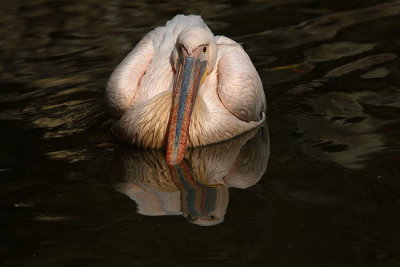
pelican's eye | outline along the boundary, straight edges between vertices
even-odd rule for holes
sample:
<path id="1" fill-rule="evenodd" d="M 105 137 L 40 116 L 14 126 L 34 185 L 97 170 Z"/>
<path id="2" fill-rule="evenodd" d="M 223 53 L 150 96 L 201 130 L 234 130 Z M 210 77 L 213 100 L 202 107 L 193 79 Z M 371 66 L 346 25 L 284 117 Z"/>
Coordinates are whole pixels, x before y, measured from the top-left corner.
<path id="1" fill-rule="evenodd" d="M 203 53 L 206 53 L 207 49 L 205 46 L 203 49 Z"/>

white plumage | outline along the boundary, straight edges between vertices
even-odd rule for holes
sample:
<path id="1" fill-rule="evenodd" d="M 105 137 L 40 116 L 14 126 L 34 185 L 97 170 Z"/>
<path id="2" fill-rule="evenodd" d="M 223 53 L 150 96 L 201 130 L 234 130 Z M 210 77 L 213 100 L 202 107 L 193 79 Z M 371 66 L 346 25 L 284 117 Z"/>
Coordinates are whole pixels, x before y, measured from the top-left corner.
<path id="1" fill-rule="evenodd" d="M 158 148 L 165 146 L 168 123 L 170 117 L 175 75 L 177 71 L 175 65 L 184 46 L 186 53 L 190 54 L 204 44 L 207 48 L 205 55 L 208 65 L 206 78 L 199 88 L 190 121 L 188 146 L 199 146 L 223 141 L 250 130 L 261 124 L 265 119 L 266 104 L 263 88 L 258 74 L 249 57 L 238 43 L 224 36 L 214 36 L 200 16 L 191 15 L 187 16 L 177 15 L 163 27 L 158 27 L 144 36 L 136 46 L 117 67 L 111 75 L 106 91 L 106 96 L 110 109 L 116 120 L 113 130 L 116 135 L 125 142 L 143 147 Z"/>

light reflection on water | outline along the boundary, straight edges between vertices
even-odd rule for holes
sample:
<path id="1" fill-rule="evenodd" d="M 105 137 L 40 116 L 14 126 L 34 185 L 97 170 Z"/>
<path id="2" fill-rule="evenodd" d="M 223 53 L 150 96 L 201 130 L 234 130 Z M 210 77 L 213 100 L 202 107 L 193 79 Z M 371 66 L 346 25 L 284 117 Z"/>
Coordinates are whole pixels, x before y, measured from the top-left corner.
<path id="1" fill-rule="evenodd" d="M 219 2 L 123 1 L 58 1 L 38 0 L 23 2 L 3 0 L 0 4 L 0 58 L 0 138 L 0 194 L 1 228 L 0 255 L 8 266 L 30 265 L 37 266 L 72 265 L 158 265 L 162 264 L 308 266 L 399 266 L 399 216 L 397 211 L 400 204 L 398 173 L 400 161 L 398 136 L 400 99 L 399 62 L 400 38 L 398 33 L 400 1 L 322 1 L 300 0 Z M 201 14 L 215 34 L 224 34 L 242 43 L 254 61 L 266 89 L 271 147 L 271 156 L 266 174 L 257 184 L 245 190 L 244 179 L 232 179 L 229 183 L 229 206 L 223 212 L 224 222 L 210 228 L 201 228 L 188 223 L 177 216 L 152 217 L 135 214 L 132 200 L 114 189 L 124 191 L 125 184 L 143 185 L 144 181 L 137 177 L 126 181 L 123 165 L 132 163 L 138 171 L 146 158 L 161 168 L 155 152 L 123 152 L 113 144 L 108 132 L 108 118 L 103 106 L 103 90 L 111 71 L 146 32 L 181 12 Z M 211 172 L 215 163 L 202 161 L 200 157 L 187 161 L 196 177 L 215 177 L 211 174 L 198 175 L 196 168 Z M 236 163 L 226 168 L 232 172 L 241 170 L 230 168 L 258 151 L 253 149 L 250 140 L 235 157 Z M 135 198 L 139 211 L 145 207 L 141 199 Z M 180 197 L 172 206 L 182 209 Z M 248 161 L 267 163 L 266 153 L 262 159 Z M 176 191 L 176 184 L 170 183 L 166 187 Z M 258 145 L 257 150 L 266 151 L 266 145 Z M 156 190 L 150 181 L 145 189 Z"/>

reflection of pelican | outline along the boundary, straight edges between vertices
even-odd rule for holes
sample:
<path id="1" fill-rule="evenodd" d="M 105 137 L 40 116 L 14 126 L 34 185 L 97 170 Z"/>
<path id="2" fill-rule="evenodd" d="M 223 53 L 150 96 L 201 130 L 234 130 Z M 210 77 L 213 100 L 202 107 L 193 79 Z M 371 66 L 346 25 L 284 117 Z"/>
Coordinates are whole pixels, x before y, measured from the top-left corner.
<path id="1" fill-rule="evenodd" d="M 159 148 L 166 145 L 167 161 L 170 164 L 178 163 L 183 157 L 187 146 L 192 147 L 215 143 L 229 139 L 256 127 L 264 121 L 266 107 L 265 98 L 260 78 L 250 59 L 240 45 L 227 37 L 214 35 L 199 16 L 189 16 L 177 15 L 163 27 L 159 27 L 147 34 L 143 38 L 114 71 L 110 78 L 106 92 L 106 97 L 112 113 L 118 118 L 113 130 L 117 137 L 128 143 L 149 148 Z"/>
<path id="2" fill-rule="evenodd" d="M 122 182 L 116 186 L 117 190 L 127 195 L 137 203 L 139 213 L 146 215 L 176 215 L 181 214 L 192 222 L 201 225 L 213 225 L 223 221 L 229 200 L 228 187 L 246 188 L 256 184 L 266 170 L 269 154 L 269 140 L 266 125 L 231 140 L 216 145 L 191 149 L 186 152 L 185 159 L 179 164 L 171 167 L 167 164 L 164 155 L 158 150 L 150 150 L 140 151 L 132 149 L 123 151 L 119 158 L 123 171 Z M 118 170 L 122 168 L 119 164 Z"/>

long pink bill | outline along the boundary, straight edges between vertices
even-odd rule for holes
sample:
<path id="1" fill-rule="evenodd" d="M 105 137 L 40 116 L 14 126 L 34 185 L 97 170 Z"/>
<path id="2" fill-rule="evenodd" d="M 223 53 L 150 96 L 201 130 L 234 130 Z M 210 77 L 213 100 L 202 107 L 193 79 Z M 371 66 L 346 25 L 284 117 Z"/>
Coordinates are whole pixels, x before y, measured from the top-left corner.
<path id="1" fill-rule="evenodd" d="M 168 165 L 174 165 L 179 163 L 183 159 L 189 140 L 189 129 L 192 111 L 199 88 L 207 67 L 207 61 L 200 61 L 199 59 L 192 57 L 185 57 L 182 63 L 178 62 L 178 70 L 173 91 L 173 101 L 170 115 L 170 119 L 167 134 L 166 159 Z"/>

